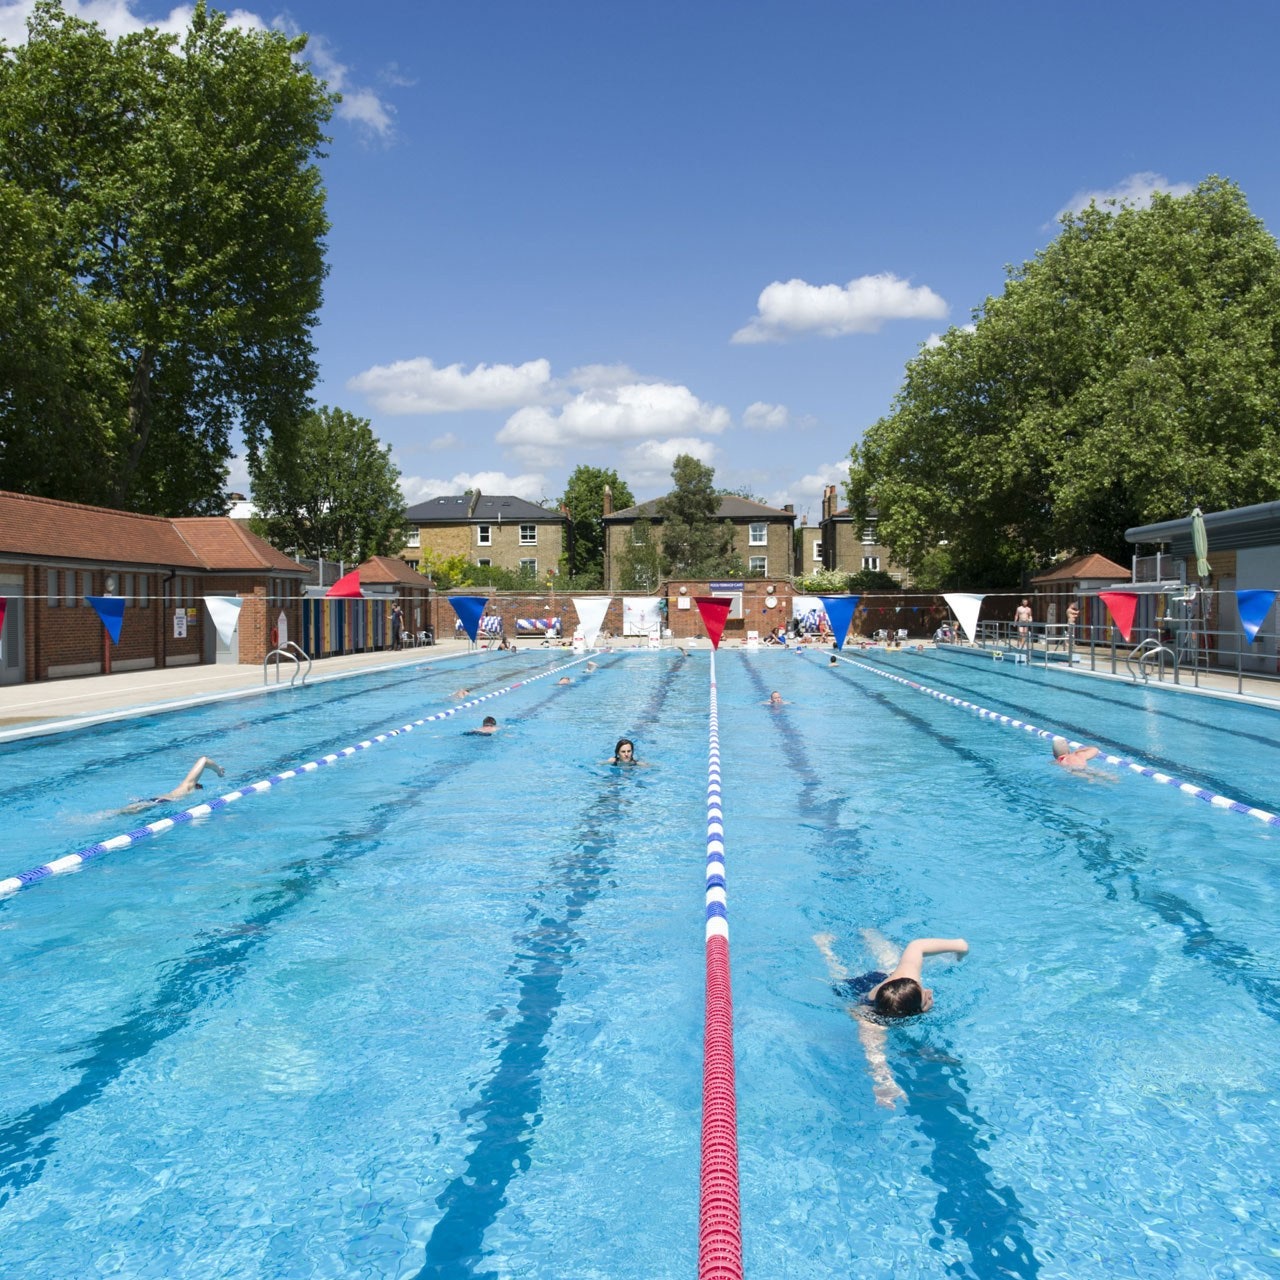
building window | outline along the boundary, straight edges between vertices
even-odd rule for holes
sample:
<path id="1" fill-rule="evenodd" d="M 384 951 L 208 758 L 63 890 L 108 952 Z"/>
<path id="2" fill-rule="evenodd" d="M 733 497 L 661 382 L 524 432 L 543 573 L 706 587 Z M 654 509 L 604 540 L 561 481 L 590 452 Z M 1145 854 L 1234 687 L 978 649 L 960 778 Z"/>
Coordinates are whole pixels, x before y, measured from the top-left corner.
<path id="1" fill-rule="evenodd" d="M 631 542 L 633 546 L 644 546 L 648 540 L 641 532 L 638 526 L 632 524 L 631 529 Z"/>
<path id="2" fill-rule="evenodd" d="M 48 569 L 47 574 L 47 606 L 52 609 L 59 606 L 61 602 L 59 592 L 59 571 L 55 569 Z"/>
<path id="3" fill-rule="evenodd" d="M 406 547 L 416 548 L 420 547 L 420 527 L 413 526 L 408 529 L 406 536 Z"/>
<path id="4" fill-rule="evenodd" d="M 480 567 L 491 567 L 491 559 L 486 557 L 477 559 L 477 565 Z"/>
<path id="5" fill-rule="evenodd" d="M 137 607 L 142 608 L 148 608 L 150 603 L 150 574 L 139 574 L 136 579 L 137 599 Z"/>
<path id="6" fill-rule="evenodd" d="M 520 541 L 521 545 L 537 545 L 537 526 L 533 524 L 520 524 Z"/>
<path id="7" fill-rule="evenodd" d="M 872 520 L 867 523 L 862 532 L 862 536 L 861 540 L 864 545 L 874 545 L 876 542 L 876 521 Z"/>
<path id="8" fill-rule="evenodd" d="M 492 546 L 491 526 L 487 524 L 477 525 L 477 544 L 481 546 Z"/>
<path id="9" fill-rule="evenodd" d="M 752 522 L 749 527 L 749 545 L 754 546 L 762 546 L 767 545 L 767 525 L 763 522 Z"/>
<path id="10" fill-rule="evenodd" d="M 92 580 L 91 573 L 83 570 L 80 574 L 80 591 L 78 596 L 74 596 L 69 603 L 86 603 L 84 598 L 92 593 Z M 74 591 L 74 585 L 76 576 L 74 572 L 68 575 Z"/>
<path id="11" fill-rule="evenodd" d="M 132 604 L 134 591 L 134 574 L 122 574 L 120 577 L 120 594 L 125 599 L 128 604 Z"/>
<path id="12" fill-rule="evenodd" d="M 876 556 L 864 556 L 862 559 L 862 570 L 878 571 L 880 568 L 880 557 Z"/>
<path id="13" fill-rule="evenodd" d="M 767 575 L 767 557 L 763 556 L 751 556 L 749 559 L 749 572 L 763 576 Z"/>
<path id="14" fill-rule="evenodd" d="M 521 559 L 519 564 L 521 574 L 526 574 L 537 577 L 537 562 L 536 558 L 530 558 L 526 559 Z"/>
<path id="15" fill-rule="evenodd" d="M 820 540 L 816 540 L 813 545 L 813 560 L 818 563 L 821 563 L 823 558 L 823 545 Z"/>

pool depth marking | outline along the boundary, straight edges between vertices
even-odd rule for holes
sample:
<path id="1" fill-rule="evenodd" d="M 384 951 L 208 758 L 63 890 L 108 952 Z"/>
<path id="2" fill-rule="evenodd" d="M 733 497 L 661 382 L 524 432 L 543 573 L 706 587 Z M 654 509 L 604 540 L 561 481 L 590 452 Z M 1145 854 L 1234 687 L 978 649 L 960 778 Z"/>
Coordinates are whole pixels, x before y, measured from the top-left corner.
<path id="1" fill-rule="evenodd" d="M 45 864 L 0 881 L 0 898 L 5 898 L 38 881 L 74 870 L 90 859 L 131 846 L 199 817 L 207 816 L 251 795 L 263 793 L 286 781 L 340 761 L 375 745 L 412 732 L 416 727 L 450 718 L 464 711 L 586 661 L 591 655 L 585 654 L 566 663 L 394 729 L 379 734 L 348 747 L 225 794 L 215 799 L 90 846 Z"/>
<path id="2" fill-rule="evenodd" d="M 725 871 L 715 656 L 712 652 L 710 668 L 709 737 L 707 797 L 706 876 L 706 973 L 699 1237 L 699 1280 L 743 1280 L 736 1122 L 735 1079 Z"/>
<path id="3" fill-rule="evenodd" d="M 1206 802 L 1213 806 L 1249 816 L 1274 827 L 1280 827 L 1280 816 L 1205 789 L 1124 757 L 1100 752 L 1095 759 L 1126 769 L 1161 784 L 1172 786 L 1184 793 Z M 1057 735 L 1053 730 L 1040 728 L 1022 720 L 999 713 L 912 680 L 881 670 L 861 661 L 841 656 L 841 661 L 959 708 L 974 712 L 981 718 L 992 720 L 1009 727 L 1017 728 L 1049 741 Z M 1072 740 L 1068 743 L 1073 751 L 1087 744 Z"/>

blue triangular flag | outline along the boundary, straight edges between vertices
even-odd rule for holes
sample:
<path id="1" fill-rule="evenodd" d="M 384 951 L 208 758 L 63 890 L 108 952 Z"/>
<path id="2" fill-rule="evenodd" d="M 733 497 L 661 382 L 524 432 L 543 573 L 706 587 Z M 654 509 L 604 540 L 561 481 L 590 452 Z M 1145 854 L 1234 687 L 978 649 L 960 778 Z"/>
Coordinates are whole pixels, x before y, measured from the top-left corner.
<path id="1" fill-rule="evenodd" d="M 841 650 L 851 624 L 853 614 L 860 598 L 859 595 L 834 597 L 819 596 L 829 619 L 835 639 L 836 648 Z"/>
<path id="2" fill-rule="evenodd" d="M 479 596 L 449 596 L 448 599 L 471 641 L 475 643 L 480 620 L 487 603 L 487 598 Z"/>
<path id="3" fill-rule="evenodd" d="M 1251 644 L 1256 640 L 1259 631 L 1276 597 L 1276 591 L 1256 589 L 1258 590 L 1236 590 L 1238 613 L 1241 625 Z"/>
<path id="4" fill-rule="evenodd" d="M 118 644 L 122 626 L 126 599 L 122 597 L 86 596 L 86 601 L 94 608 L 107 631 L 113 644 Z"/>

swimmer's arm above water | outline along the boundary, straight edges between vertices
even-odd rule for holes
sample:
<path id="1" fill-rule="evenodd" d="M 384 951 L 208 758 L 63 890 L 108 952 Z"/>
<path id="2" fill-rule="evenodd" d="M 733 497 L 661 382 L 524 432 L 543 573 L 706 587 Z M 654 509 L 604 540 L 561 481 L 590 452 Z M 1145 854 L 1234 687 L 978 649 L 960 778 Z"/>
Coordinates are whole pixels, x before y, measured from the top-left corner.
<path id="1" fill-rule="evenodd" d="M 945 953 L 953 953 L 960 957 L 968 954 L 969 946 L 964 938 L 924 938 L 914 940 L 906 946 L 898 963 L 888 980 L 905 977 L 921 983 L 923 958 L 930 955 Z"/>

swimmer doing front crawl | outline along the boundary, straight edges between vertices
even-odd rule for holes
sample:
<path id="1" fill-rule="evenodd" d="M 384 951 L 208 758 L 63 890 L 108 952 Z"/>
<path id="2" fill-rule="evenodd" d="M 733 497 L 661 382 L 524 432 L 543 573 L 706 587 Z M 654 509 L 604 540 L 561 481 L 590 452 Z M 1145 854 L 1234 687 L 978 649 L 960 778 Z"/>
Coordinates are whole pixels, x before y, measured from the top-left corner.
<path id="1" fill-rule="evenodd" d="M 892 1076 L 885 1051 L 886 1022 L 928 1012 L 933 1006 L 933 991 L 923 986 L 922 969 L 925 956 L 949 953 L 962 957 L 970 951 L 966 939 L 920 938 L 908 943 L 899 957 L 892 945 L 874 930 L 863 930 L 863 938 L 877 963 L 884 967 L 851 979 L 832 949 L 833 935 L 817 934 L 813 939 L 826 960 L 834 989 L 838 995 L 854 997 L 857 1002 L 847 1010 L 857 1020 L 859 1037 L 873 1083 L 873 1092 L 878 1104 L 893 1110 L 896 1099 L 906 1097 Z"/>

